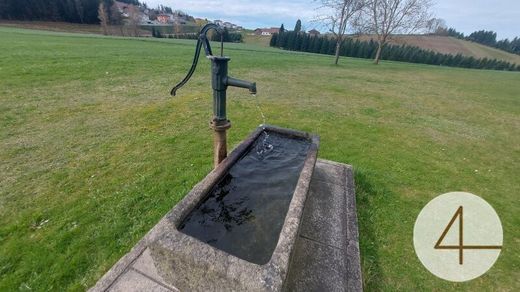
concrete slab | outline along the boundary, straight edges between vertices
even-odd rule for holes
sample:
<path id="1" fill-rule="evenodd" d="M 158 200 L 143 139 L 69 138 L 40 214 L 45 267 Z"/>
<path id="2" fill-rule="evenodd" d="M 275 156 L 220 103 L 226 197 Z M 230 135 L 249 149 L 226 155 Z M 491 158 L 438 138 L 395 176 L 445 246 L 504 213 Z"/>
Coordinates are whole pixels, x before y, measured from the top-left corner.
<path id="1" fill-rule="evenodd" d="M 132 269 L 130 269 L 123 274 L 116 282 L 115 284 L 110 287 L 108 291 L 115 292 L 138 292 L 142 291 L 165 292 L 174 291 L 163 286 L 149 278 L 143 275 Z"/>
<path id="2" fill-rule="evenodd" d="M 289 269 L 283 290 L 288 291 L 362 291 L 362 282 L 360 264 L 357 221 L 353 175 L 352 168 L 347 165 L 325 160 L 318 160 L 313 175 L 309 191 L 303 212 L 301 225 L 290 261 Z M 167 230 L 163 218 L 131 251 L 117 262 L 89 291 L 178 291 L 174 285 L 168 284 L 160 275 L 157 269 L 158 264 L 154 261 L 150 254 L 149 245 L 161 234 Z"/>
<path id="3" fill-rule="evenodd" d="M 345 187 L 336 183 L 336 181 L 330 180 L 327 182 L 314 180 L 310 188 L 309 193 L 303 215 L 303 222 L 300 232 L 300 236 L 326 244 L 338 248 L 342 248 L 346 247 L 347 241 L 347 223 L 345 211 L 346 204 Z"/>
<path id="4" fill-rule="evenodd" d="M 313 177 L 303 216 L 302 226 L 296 244 L 284 290 L 289 291 L 362 291 L 362 284 L 358 238 L 358 233 L 353 174 L 351 166 L 324 160 L 318 160 Z"/>
<path id="5" fill-rule="evenodd" d="M 316 163 L 315 170 L 313 174 L 313 180 L 317 181 L 328 182 L 328 183 L 333 182 L 341 186 L 346 187 L 346 181 L 345 179 L 346 175 L 346 170 L 349 166 L 344 164 L 326 160 L 318 159 Z"/>
<path id="6" fill-rule="evenodd" d="M 150 249 L 146 248 L 143 253 L 139 256 L 133 264 L 132 268 L 144 275 L 154 280 L 160 284 L 174 291 L 179 291 L 174 287 L 168 284 L 159 274 L 156 267 L 153 259 L 150 254 Z"/>
<path id="7" fill-rule="evenodd" d="M 326 245 L 320 242 L 300 237 L 295 246 L 295 254 L 290 269 L 289 275 L 286 284 L 285 291 L 346 291 L 348 278 L 345 258 L 346 250 Z"/>

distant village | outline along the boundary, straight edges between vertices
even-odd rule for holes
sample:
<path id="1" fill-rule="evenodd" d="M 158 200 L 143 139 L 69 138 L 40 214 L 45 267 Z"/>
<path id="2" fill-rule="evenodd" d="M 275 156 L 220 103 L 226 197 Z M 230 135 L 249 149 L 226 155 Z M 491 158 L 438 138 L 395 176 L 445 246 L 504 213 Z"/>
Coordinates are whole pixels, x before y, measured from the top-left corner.
<path id="1" fill-rule="evenodd" d="M 152 26 L 171 25 L 179 25 L 202 24 L 212 22 L 230 30 L 239 31 L 243 30 L 243 27 L 232 23 L 220 20 L 216 20 L 210 21 L 206 19 L 199 18 L 195 18 L 179 10 L 174 10 L 168 7 L 160 6 L 157 8 L 149 8 L 145 5 L 138 7 L 134 5 L 125 3 L 123 2 L 115 1 L 115 6 L 123 18 L 128 19 L 135 19 L 138 24 L 144 26 L 148 25 Z"/>
<path id="2" fill-rule="evenodd" d="M 193 25 L 201 26 L 207 23 L 211 22 L 235 32 L 240 32 L 245 29 L 243 27 L 227 21 L 219 20 L 213 20 L 211 21 L 207 19 L 195 18 L 179 10 L 174 10 L 165 6 L 160 6 L 157 8 L 150 8 L 145 5 L 138 7 L 134 5 L 125 3 L 123 2 L 115 1 L 115 6 L 123 18 L 128 19 L 134 18 L 134 21 L 141 26 L 145 26 L 188 25 L 186 26 Z M 278 33 L 279 28 L 275 27 L 269 28 L 256 28 L 252 34 L 260 36 L 270 36 L 275 33 Z M 308 32 L 312 37 L 320 34 L 320 32 L 314 29 L 313 29 Z"/>

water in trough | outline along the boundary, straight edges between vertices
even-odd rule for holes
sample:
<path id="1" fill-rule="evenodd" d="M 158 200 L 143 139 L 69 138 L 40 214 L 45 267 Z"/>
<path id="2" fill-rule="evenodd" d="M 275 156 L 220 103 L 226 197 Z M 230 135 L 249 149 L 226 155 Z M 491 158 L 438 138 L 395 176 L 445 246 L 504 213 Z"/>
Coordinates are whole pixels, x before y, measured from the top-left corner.
<path id="1" fill-rule="evenodd" d="M 291 137 L 274 132 L 264 131 L 256 140 L 246 154 L 230 168 L 228 172 L 218 184 L 214 186 L 207 196 L 183 221 L 178 228 L 182 232 L 198 239 L 214 247 L 240 258 L 256 264 L 264 264 L 269 261 L 278 241 L 280 233 L 311 142 L 307 139 Z"/>

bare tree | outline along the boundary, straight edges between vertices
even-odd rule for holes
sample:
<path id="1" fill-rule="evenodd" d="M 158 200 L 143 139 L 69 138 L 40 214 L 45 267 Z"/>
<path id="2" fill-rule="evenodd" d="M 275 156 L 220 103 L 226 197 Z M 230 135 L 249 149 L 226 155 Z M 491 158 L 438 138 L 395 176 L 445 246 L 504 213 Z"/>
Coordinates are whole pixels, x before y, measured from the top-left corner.
<path id="1" fill-rule="evenodd" d="M 109 19 L 107 11 L 105 6 L 103 2 L 100 2 L 98 9 L 98 18 L 100 21 L 101 26 L 103 30 L 103 34 L 106 35 L 108 35 L 108 25 Z"/>
<path id="2" fill-rule="evenodd" d="M 118 7 L 116 3 L 114 2 L 110 9 L 110 21 L 111 25 L 118 27 L 119 27 L 120 32 L 121 36 L 124 36 L 123 21 L 123 17 L 121 12 Z"/>
<path id="3" fill-rule="evenodd" d="M 173 24 L 174 28 L 174 33 L 177 35 L 179 35 L 183 33 L 183 29 L 182 25 L 180 21 L 176 20 Z M 210 36 L 212 36 L 212 33 L 215 33 L 213 32 L 211 32 Z"/>
<path id="4" fill-rule="evenodd" d="M 140 20 L 140 12 L 138 7 L 134 5 L 130 5 L 128 11 L 128 20 L 130 28 L 133 33 L 134 36 L 137 37 L 139 36 L 139 31 L 138 27 Z"/>
<path id="5" fill-rule="evenodd" d="M 201 18 L 195 20 L 196 25 L 200 28 L 199 29 L 201 28 L 208 23 L 210 22 L 206 19 L 199 19 Z"/>
<path id="6" fill-rule="evenodd" d="M 376 34 L 378 46 L 375 58 L 373 63 L 378 64 L 381 56 L 381 51 L 387 43 L 389 36 L 396 33 L 411 33 L 427 27 L 428 21 L 432 18 L 429 11 L 432 5 L 432 0 L 372 0 L 367 7 L 366 12 L 367 19 L 365 25 L 369 32 Z"/>
<path id="7" fill-rule="evenodd" d="M 329 30 L 334 36 L 336 42 L 335 47 L 335 64 L 338 64 L 341 49 L 347 29 L 348 24 L 356 15 L 360 13 L 367 4 L 367 0 L 320 0 L 322 5 L 321 9 L 326 11 L 324 16 L 318 16 L 318 20 L 322 22 L 327 26 Z"/>
<path id="8" fill-rule="evenodd" d="M 442 35 L 447 33 L 447 28 L 446 21 L 440 18 L 433 18 L 429 20 L 428 20 L 426 24 L 426 32 L 430 34 L 433 34 Z"/>

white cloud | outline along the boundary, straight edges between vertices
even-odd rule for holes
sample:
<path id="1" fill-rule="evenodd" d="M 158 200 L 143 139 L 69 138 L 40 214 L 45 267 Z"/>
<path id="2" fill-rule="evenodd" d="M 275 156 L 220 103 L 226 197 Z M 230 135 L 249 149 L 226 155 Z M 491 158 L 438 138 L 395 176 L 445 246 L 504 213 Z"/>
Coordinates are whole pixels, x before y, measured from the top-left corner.
<path id="1" fill-rule="evenodd" d="M 448 25 L 458 30 L 468 34 L 474 31 L 483 29 L 496 31 L 499 39 L 509 37 L 520 36 L 520 1 L 516 0 L 459 0 L 455 1 L 451 0 L 437 0 L 435 11 L 438 17 L 446 20 Z"/>
<path id="2" fill-rule="evenodd" d="M 256 17 L 260 16 L 277 17 L 275 16 L 310 18 L 314 17 L 314 8 L 313 1 L 286 1 L 281 3 L 277 1 L 250 1 L 228 0 L 203 0 L 195 1 L 157 0 L 144 0 L 148 5 L 153 7 L 162 4 L 173 8 L 187 11 L 193 13 L 206 13 L 214 15 L 216 14 L 224 16 L 235 17 L 252 16 Z"/>
<path id="3" fill-rule="evenodd" d="M 281 2 L 275 1 L 264 1 L 214 0 L 186 1 L 170 0 L 143 0 L 151 7 L 156 7 L 159 3 L 177 9 L 182 10 L 197 17 L 205 17 L 211 19 L 221 19 L 235 22 L 238 24 L 249 24 L 255 26 L 277 26 L 283 22 L 289 27 L 299 18 L 304 22 L 308 22 L 312 20 L 316 14 L 315 8 L 317 5 L 312 0 L 304 1 L 297 1 L 293 0 Z"/>
<path id="4" fill-rule="evenodd" d="M 210 19 L 220 19 L 233 22 L 251 28 L 266 26 L 279 26 L 282 22 L 290 29 L 299 17 L 307 29 L 317 27 L 317 23 L 310 23 L 317 14 L 316 8 L 319 6 L 319 2 L 312 0 L 294 0 L 280 1 L 266 0 L 250 1 L 228 0 L 205 0 L 193 1 L 171 0 L 140 0 L 152 7 L 162 4 L 173 8 L 182 10 L 197 17 L 204 17 Z M 449 25 L 466 34 L 480 29 L 495 30 L 498 34 L 498 38 L 512 37 L 520 35 L 519 29 L 520 25 L 520 0 L 434 0 L 438 4 L 433 8 L 436 16 L 445 19 Z"/>

